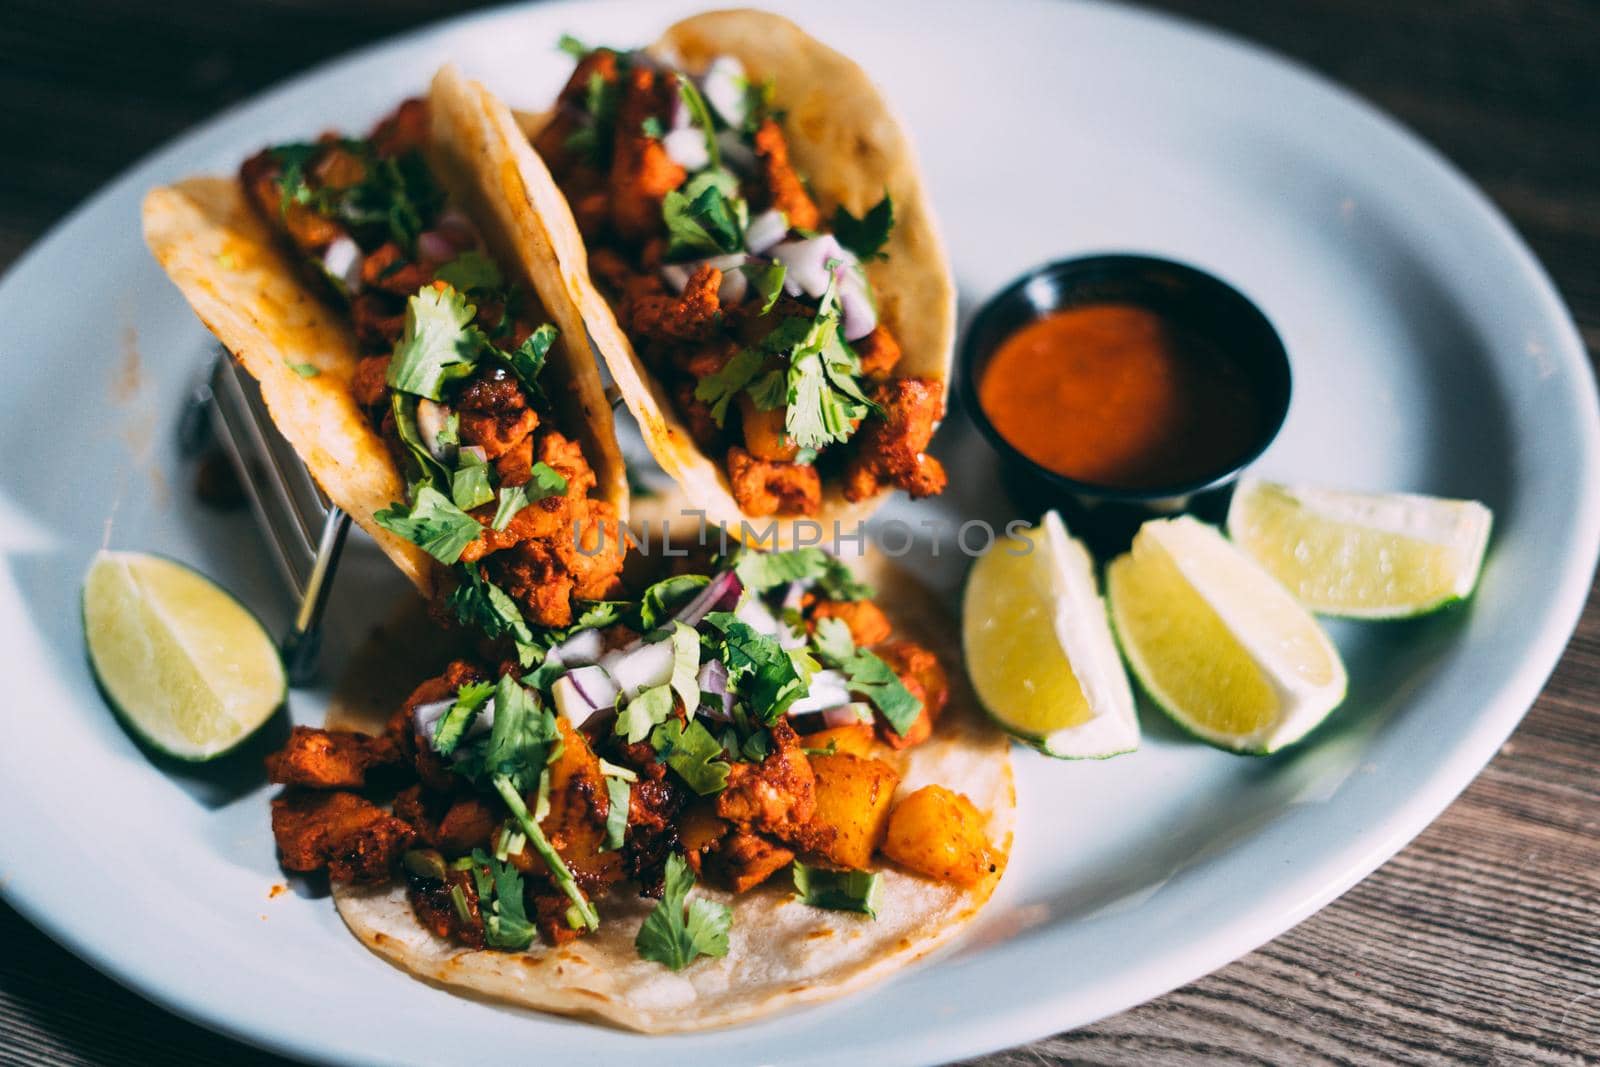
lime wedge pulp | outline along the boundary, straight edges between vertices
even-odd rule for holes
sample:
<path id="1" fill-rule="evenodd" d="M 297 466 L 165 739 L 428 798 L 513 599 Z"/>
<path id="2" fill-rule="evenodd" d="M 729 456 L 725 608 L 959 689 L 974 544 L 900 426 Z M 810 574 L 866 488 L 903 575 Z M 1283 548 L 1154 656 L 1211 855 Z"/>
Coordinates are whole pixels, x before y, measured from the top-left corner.
<path id="1" fill-rule="evenodd" d="M 1128 553 L 1112 561 L 1106 573 L 1112 620 L 1128 663 L 1151 698 L 1183 728 L 1205 741 L 1233 751 L 1266 754 L 1302 738 L 1343 700 L 1348 679 L 1338 652 L 1310 614 L 1268 573 L 1209 526 L 1188 517 L 1144 523 Z"/>
<path id="2" fill-rule="evenodd" d="M 205 761 L 229 751 L 261 727 L 286 698 L 286 678 L 275 645 L 256 618 L 226 591 L 192 569 L 162 557 L 130 552 L 100 551 L 91 564 L 83 586 L 83 625 L 91 666 L 114 711 L 144 741 L 165 754 L 186 761 Z"/>
<path id="3" fill-rule="evenodd" d="M 1471 595 L 1478 578 L 1492 525 L 1491 511 L 1478 502 L 1405 494 L 1362 494 L 1284 485 L 1250 479 L 1237 486 L 1228 517 L 1228 535 L 1290 590 L 1303 605 L 1320 614 L 1372 619 L 1413 617 L 1435 611 Z"/>
<path id="4" fill-rule="evenodd" d="M 996 722 L 1008 732 L 1048 754 L 1064 758 L 1102 758 L 1135 750 L 1140 740 L 1131 692 L 1096 587 L 1092 561 L 1083 546 L 1069 537 L 1057 513 L 1049 512 L 1038 526 L 997 542 L 974 564 L 968 579 L 963 606 L 963 653 L 978 696 Z"/>

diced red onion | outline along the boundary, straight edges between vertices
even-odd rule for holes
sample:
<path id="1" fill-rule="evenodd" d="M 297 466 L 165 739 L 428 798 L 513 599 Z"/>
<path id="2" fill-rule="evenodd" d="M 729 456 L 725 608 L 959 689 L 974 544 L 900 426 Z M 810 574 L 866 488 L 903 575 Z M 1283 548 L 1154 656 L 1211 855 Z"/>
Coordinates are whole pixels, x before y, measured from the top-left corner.
<path id="1" fill-rule="evenodd" d="M 556 663 L 569 668 L 592 664 L 599 660 L 603 650 L 601 634 L 598 630 L 590 628 L 574 634 L 553 648 L 547 657 L 556 657 Z"/>
<path id="2" fill-rule="evenodd" d="M 659 268 L 663 281 L 677 294 L 681 294 L 686 287 L 692 272 L 694 264 L 683 263 L 685 264 L 664 264 Z"/>
<path id="3" fill-rule="evenodd" d="M 487 454 L 484 447 L 475 445 L 473 446 L 461 446 L 458 451 L 462 454 L 472 454 L 477 460 L 481 464 L 487 463 Z"/>
<path id="4" fill-rule="evenodd" d="M 453 209 L 445 212 L 436 221 L 434 229 L 442 236 L 458 251 L 464 251 L 476 248 L 479 243 L 479 237 L 475 226 L 467 216 L 459 211 Z"/>
<path id="5" fill-rule="evenodd" d="M 446 263 L 454 259 L 458 250 L 448 237 L 437 230 L 423 231 L 417 238 L 416 247 L 418 258 L 423 264 L 434 265 Z"/>
<path id="6" fill-rule="evenodd" d="M 706 693 L 718 698 L 718 703 L 713 705 L 702 703 L 700 711 L 709 717 L 725 721 L 731 721 L 731 711 L 734 698 L 728 687 L 729 678 L 726 666 L 719 660 L 710 660 L 700 668 L 697 678 L 697 684 L 702 693 L 702 702 Z"/>
<path id="7" fill-rule="evenodd" d="M 706 587 L 692 600 L 676 613 L 674 620 L 696 628 L 706 615 L 714 611 L 726 611 L 735 607 L 742 592 L 742 585 L 736 573 L 730 569 L 716 575 Z"/>
<path id="8" fill-rule="evenodd" d="M 362 256 L 359 248 L 349 236 L 341 234 L 329 244 L 322 257 L 323 267 L 327 274 L 342 284 L 346 293 L 351 294 L 359 292 L 361 288 L 361 274 Z"/>
<path id="9" fill-rule="evenodd" d="M 449 462 L 454 455 L 453 446 L 447 445 L 439 441 L 439 434 L 443 432 L 448 422 L 450 409 L 446 406 L 426 398 L 419 398 L 416 410 L 416 418 L 418 430 L 424 444 L 432 456 L 443 464 Z"/>
<path id="10" fill-rule="evenodd" d="M 868 336 L 877 326 L 877 312 L 870 289 L 859 266 L 840 266 L 836 272 L 839 280 L 838 297 L 841 314 L 841 330 L 846 341 L 854 342 Z"/>
<path id="11" fill-rule="evenodd" d="M 785 289 L 793 295 L 804 294 L 813 298 L 822 298 L 830 283 L 830 262 L 854 265 L 855 259 L 837 240 L 832 234 L 822 234 L 817 237 L 783 242 L 770 248 L 770 256 L 786 265 Z"/>
<path id="12" fill-rule="evenodd" d="M 602 657 L 599 665 L 604 668 L 624 696 L 630 699 L 646 688 L 664 684 L 670 680 L 673 667 L 673 649 L 670 641 L 661 640 L 650 643 L 640 643 L 627 649 L 611 652 Z"/>
<path id="13" fill-rule="evenodd" d="M 746 229 L 746 246 L 749 252 L 756 255 L 765 254 L 786 237 L 788 230 L 788 222 L 785 213 L 778 209 L 773 208 L 762 212 L 751 219 Z"/>
<path id="14" fill-rule="evenodd" d="M 871 705 L 864 702 L 853 702 L 818 711 L 808 712 L 796 715 L 791 711 L 790 725 L 802 736 L 822 730 L 847 726 L 860 722 L 870 723 L 873 718 Z"/>
<path id="15" fill-rule="evenodd" d="M 761 598 L 750 597 L 743 600 L 735 611 L 736 617 L 764 635 L 775 637 L 781 648 L 788 649 L 803 647 L 806 642 L 804 635 L 798 633 L 779 619 Z"/>
<path id="16" fill-rule="evenodd" d="M 792 715 L 823 710 L 850 703 L 851 699 L 848 687 L 848 679 L 838 671 L 822 670 L 812 675 L 806 695 L 795 701 L 790 707 L 788 713 Z"/>
<path id="17" fill-rule="evenodd" d="M 668 156 L 687 171 L 694 172 L 702 169 L 710 163 L 710 156 L 705 132 L 691 125 L 668 132 L 662 139 L 662 144 Z"/>
<path id="18" fill-rule="evenodd" d="M 578 668 L 563 675 L 552 684 L 551 693 L 558 712 L 575 726 L 582 727 L 598 712 L 613 707 L 618 695 L 618 688 L 603 669 L 596 664 Z"/>
<path id="19" fill-rule="evenodd" d="M 737 128 L 742 126 L 747 115 L 748 105 L 745 91 L 747 83 L 742 63 L 734 56 L 719 56 L 709 66 L 702 78 L 702 92 L 708 104 L 729 126 Z"/>

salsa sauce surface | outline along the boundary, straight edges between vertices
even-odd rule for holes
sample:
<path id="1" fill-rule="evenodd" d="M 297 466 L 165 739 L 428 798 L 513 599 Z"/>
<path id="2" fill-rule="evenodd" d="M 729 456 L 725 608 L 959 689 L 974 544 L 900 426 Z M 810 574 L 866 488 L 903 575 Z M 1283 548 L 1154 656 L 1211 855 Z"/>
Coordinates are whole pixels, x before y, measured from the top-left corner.
<path id="1" fill-rule="evenodd" d="M 1055 310 L 1021 327 L 1003 341 L 979 374 L 978 397 L 983 411 L 998 432 L 1027 458 L 1067 478 L 1106 487 L 1139 490 L 1192 483 L 1220 473 L 1244 458 L 1261 431 L 1262 403 L 1253 380 L 1213 338 L 1137 304 L 1106 302 Z"/>

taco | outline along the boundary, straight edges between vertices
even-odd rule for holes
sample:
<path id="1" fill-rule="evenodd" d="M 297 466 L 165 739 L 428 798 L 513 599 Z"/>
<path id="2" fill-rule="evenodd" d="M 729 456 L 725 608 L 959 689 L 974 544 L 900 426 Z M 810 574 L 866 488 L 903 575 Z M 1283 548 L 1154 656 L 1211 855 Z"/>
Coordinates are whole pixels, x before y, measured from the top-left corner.
<path id="1" fill-rule="evenodd" d="M 946 941 L 979 911 L 1004 873 L 1015 801 L 1006 741 L 983 722 L 954 658 L 954 627 L 922 589 L 880 562 L 873 574 L 879 597 L 840 562 L 813 548 L 768 556 L 750 551 L 646 585 L 639 595 L 556 635 L 535 671 L 526 673 L 513 661 L 458 660 L 419 687 L 388 720 L 370 711 L 331 719 L 328 731 L 296 727 L 285 749 L 268 760 L 271 779 L 288 787 L 273 801 L 272 822 L 283 865 L 291 871 L 328 871 L 337 907 L 351 931 L 382 958 L 446 988 L 652 1033 L 732 1025 L 782 1008 L 837 996 L 898 970 Z"/>
<path id="2" fill-rule="evenodd" d="M 738 531 L 743 520 L 805 517 L 826 524 L 861 521 L 894 488 L 922 498 L 945 488 L 946 472 L 925 450 L 944 413 L 954 329 L 954 286 L 910 144 L 884 99 L 859 67 L 783 18 L 752 10 L 698 15 L 675 25 L 646 52 L 587 47 L 567 37 L 561 44 L 579 63 L 550 112 L 521 118 L 556 185 L 529 189 L 547 215 L 562 196 L 571 205 L 572 230 L 552 233 L 561 273 L 654 457 L 712 522 Z M 778 522 L 779 544 L 799 542 L 792 523 Z"/>
<path id="3" fill-rule="evenodd" d="M 493 638 L 509 634 L 526 649 L 534 626 L 569 626 L 587 601 L 603 600 L 615 586 L 623 557 L 607 530 L 626 518 L 627 486 L 611 415 L 578 310 L 563 286 L 549 283 L 546 222 L 531 207 L 526 185 L 549 180 L 535 154 L 516 138 L 512 114 L 481 88 L 445 67 L 424 99 L 408 100 L 363 139 L 335 136 L 268 148 L 244 163 L 237 179 L 201 177 L 151 191 L 142 211 L 146 240 L 158 260 L 206 325 L 258 381 L 271 416 L 332 502 L 348 513 L 444 613 Z"/>

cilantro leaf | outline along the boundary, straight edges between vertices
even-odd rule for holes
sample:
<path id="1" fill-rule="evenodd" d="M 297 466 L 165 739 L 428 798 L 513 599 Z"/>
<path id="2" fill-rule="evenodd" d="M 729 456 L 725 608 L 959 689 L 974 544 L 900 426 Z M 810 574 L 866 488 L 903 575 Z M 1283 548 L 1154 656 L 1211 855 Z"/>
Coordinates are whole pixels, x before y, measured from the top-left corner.
<path id="1" fill-rule="evenodd" d="M 781 718 L 791 704 L 805 693 L 806 686 L 795 661 L 775 639 L 756 630 L 729 612 L 711 612 L 706 618 L 707 622 L 722 633 L 720 644 L 721 658 L 729 673 L 730 686 L 741 696 L 763 724 L 769 725 Z"/>
<path id="2" fill-rule="evenodd" d="M 564 32 L 559 38 L 557 46 L 558 50 L 576 59 L 581 60 L 589 55 L 593 50 L 576 37 Z"/>
<path id="3" fill-rule="evenodd" d="M 844 672 L 849 679 L 849 689 L 869 700 L 885 718 L 898 735 L 904 736 L 919 716 L 923 707 L 922 701 L 914 695 L 886 662 L 869 650 L 856 648 L 846 623 L 838 619 L 824 619 L 819 621 L 812 640 L 823 660 Z"/>
<path id="4" fill-rule="evenodd" d="M 486 775 L 504 777 L 520 792 L 536 787 L 548 761 L 559 753 L 560 735 L 554 715 L 537 700 L 511 673 L 499 678 L 493 698 L 495 707 L 494 722 L 487 739 L 462 769 L 469 777 L 480 779 Z"/>
<path id="5" fill-rule="evenodd" d="M 820 548 L 809 546 L 781 552 L 761 552 L 748 548 L 741 549 L 733 562 L 734 570 L 744 586 L 756 594 L 796 581 L 813 580 L 830 600 L 857 600 L 870 598 L 876 594 L 870 586 L 857 580 L 848 565 Z"/>
<path id="6" fill-rule="evenodd" d="M 687 903 L 687 895 L 696 882 L 681 854 L 673 853 L 667 859 L 662 899 L 644 921 L 634 943 L 641 958 L 661 963 L 674 971 L 680 971 L 701 954 L 716 959 L 728 953 L 728 935 L 732 925 L 732 911 L 729 906 L 703 898 Z"/>
<path id="7" fill-rule="evenodd" d="M 740 752 L 747 761 L 759 763 L 766 759 L 774 750 L 770 733 L 763 729 L 752 733 L 744 741 L 740 747 Z"/>
<path id="8" fill-rule="evenodd" d="M 859 870 L 834 871 L 810 867 L 796 860 L 793 865 L 792 875 L 797 896 L 806 904 L 824 909 L 862 912 L 872 918 L 876 918 L 876 912 L 881 903 L 881 883 L 878 873 Z"/>
<path id="9" fill-rule="evenodd" d="M 559 331 L 554 325 L 547 323 L 540 325 L 516 350 L 506 351 L 490 345 L 490 351 L 510 368 L 529 395 L 536 399 L 543 397 L 543 391 L 538 379 L 545 365 L 549 351 L 558 336 Z"/>
<path id="10" fill-rule="evenodd" d="M 489 947 L 503 950 L 516 951 L 527 948 L 533 940 L 535 928 L 527 917 L 523 893 L 523 880 L 517 868 L 485 853 L 482 849 L 474 849 L 471 855 L 479 894 L 479 910 L 483 917 L 485 940 Z M 480 874 L 485 867 L 489 872 L 487 880 Z"/>
<path id="11" fill-rule="evenodd" d="M 502 487 L 499 494 L 499 505 L 490 526 L 497 532 L 503 531 L 512 519 L 524 508 L 531 504 L 548 497 L 565 493 L 567 486 L 567 479 L 553 468 L 541 461 L 534 463 L 530 480 L 522 485 Z"/>
<path id="12" fill-rule="evenodd" d="M 445 602 L 458 621 L 479 631 L 492 640 L 508 636 L 515 642 L 520 654 L 526 649 L 537 655 L 537 650 L 533 648 L 534 636 L 516 604 L 506 592 L 484 577 L 476 563 L 461 566 L 458 572 L 467 579 L 449 594 Z M 525 667 L 533 660 L 531 655 L 524 662 Z"/>
<path id="13" fill-rule="evenodd" d="M 663 218 L 669 234 L 668 259 L 697 255 L 710 255 L 740 251 L 744 242 L 744 228 L 748 211 L 745 201 L 737 196 L 737 180 L 728 171 L 712 168 L 697 175 L 678 189 L 667 193 L 662 202 Z"/>
<path id="14" fill-rule="evenodd" d="M 686 574 L 664 579 L 646 588 L 640 600 L 639 613 L 641 632 L 649 632 L 659 626 L 710 582 L 710 578 L 705 575 Z"/>
<path id="15" fill-rule="evenodd" d="M 441 490 L 448 487 L 450 481 L 444 468 L 433 456 L 422 439 L 418 429 L 416 415 L 418 398 L 395 390 L 391 395 L 391 409 L 397 434 L 410 456 L 407 473 L 409 481 L 413 483 L 413 495 L 416 485 L 428 485 Z"/>
<path id="16" fill-rule="evenodd" d="M 392 389 L 438 401 L 442 399 L 442 387 L 446 382 L 466 376 L 474 368 L 478 344 L 466 329 L 477 309 L 453 288 L 441 289 L 423 287 L 407 301 L 404 330 L 388 369 L 387 383 Z"/>
<path id="17" fill-rule="evenodd" d="M 441 755 L 447 756 L 453 753 L 478 713 L 495 691 L 495 685 L 487 682 L 465 684 L 458 688 L 456 700 L 452 706 L 436 723 L 432 739 L 434 749 Z"/>
<path id="18" fill-rule="evenodd" d="M 671 715 L 674 705 L 674 692 L 669 684 L 662 684 L 642 690 L 629 701 L 618 715 L 614 730 L 616 736 L 625 736 L 629 744 L 637 743 L 649 735 L 654 726 L 665 721 Z"/>
<path id="19" fill-rule="evenodd" d="M 748 392 L 757 411 L 771 411 L 783 407 L 787 400 L 787 383 L 785 371 L 775 368 L 748 386 Z M 797 454 L 795 462 L 810 462 L 806 460 L 801 460 Z"/>
<path id="20" fill-rule="evenodd" d="M 490 484 L 488 465 L 471 451 L 462 451 L 461 456 L 462 463 L 452 475 L 451 496 L 455 506 L 463 511 L 469 511 L 494 499 L 494 491 Z"/>
<path id="21" fill-rule="evenodd" d="M 722 791 L 726 786 L 730 769 L 723 746 L 697 717 L 686 724 L 674 718 L 656 727 L 650 735 L 650 740 L 660 759 L 679 775 L 687 785 L 699 795 L 711 795 Z"/>
<path id="22" fill-rule="evenodd" d="M 418 489 L 411 507 L 396 503 L 375 513 L 374 519 L 387 530 L 415 544 L 440 562 L 448 565 L 456 563 L 464 549 L 480 535 L 481 527 L 477 520 L 460 509 L 446 496 L 430 486 L 424 485 Z"/>
<path id="23" fill-rule="evenodd" d="M 320 370 L 313 364 L 305 362 L 295 362 L 285 361 L 285 365 L 301 378 L 306 379 L 315 378 L 320 374 Z"/>
<path id="24" fill-rule="evenodd" d="M 624 844 L 631 799 L 631 787 L 628 781 L 620 777 L 607 776 L 605 779 L 608 797 L 608 811 L 606 827 L 606 840 L 602 846 L 603 850 L 617 850 L 622 848 Z"/>
<path id="25" fill-rule="evenodd" d="M 783 262 L 775 260 L 765 265 L 747 264 L 741 267 L 763 302 L 761 312 L 764 315 L 771 312 L 782 292 L 787 273 L 787 267 Z"/>
<path id="26" fill-rule="evenodd" d="M 755 351 L 744 349 L 735 353 L 721 369 L 700 379 L 695 385 L 694 398 L 710 405 L 711 415 L 718 426 L 723 426 L 730 401 L 752 380 L 761 367 L 765 357 Z"/>
<path id="27" fill-rule="evenodd" d="M 491 259 L 476 249 L 463 252 L 451 261 L 435 270 L 435 278 L 448 284 L 461 293 L 465 293 L 476 290 L 493 292 L 504 288 L 504 278 L 497 264 Z"/>
<path id="28" fill-rule="evenodd" d="M 646 117 L 641 124 L 640 132 L 646 137 L 659 140 L 665 136 L 665 127 L 659 117 L 652 115 Z"/>
<path id="29" fill-rule="evenodd" d="M 836 207 L 831 224 L 832 230 L 838 241 L 864 262 L 877 258 L 888 258 L 882 249 L 895 222 L 893 202 L 886 190 L 882 199 L 858 219 L 841 205 Z"/>

